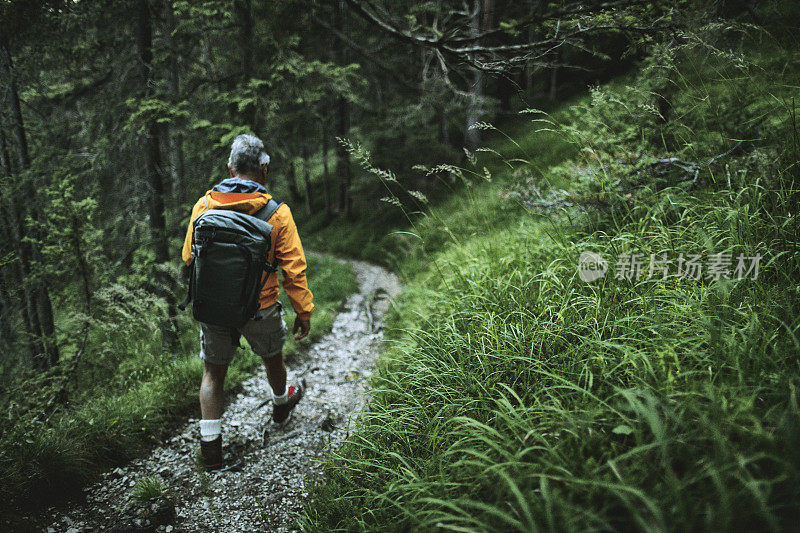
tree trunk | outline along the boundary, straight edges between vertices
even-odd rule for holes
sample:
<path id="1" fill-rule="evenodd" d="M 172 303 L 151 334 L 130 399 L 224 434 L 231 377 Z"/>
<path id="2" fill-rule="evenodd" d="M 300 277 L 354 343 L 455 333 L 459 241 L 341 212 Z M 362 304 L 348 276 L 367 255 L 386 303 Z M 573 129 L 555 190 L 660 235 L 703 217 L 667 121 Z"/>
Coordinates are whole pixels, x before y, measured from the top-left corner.
<path id="1" fill-rule="evenodd" d="M 29 248 L 20 240 L 22 222 L 14 197 L 8 198 L 4 195 L 0 197 L 0 206 L 8 211 L 10 216 L 3 219 L 4 236 L 10 244 L 17 258 L 13 272 L 16 273 L 14 286 L 20 290 L 21 313 L 26 334 L 25 343 L 32 359 L 36 363 L 44 352 L 41 342 L 41 329 L 35 307 L 34 295 L 29 284 Z M 4 131 L 0 129 L 0 165 L 5 176 L 10 177 L 12 173 L 11 161 L 8 153 L 6 139 Z M 6 269 L 3 274 L 10 276 L 13 269 Z M 1 192 L 8 192 L 7 189 Z"/>
<path id="2" fill-rule="evenodd" d="M 17 149 L 18 163 L 20 170 L 27 170 L 30 166 L 30 159 L 26 133 L 24 127 L 24 123 L 20 106 L 16 81 L 16 74 L 14 71 L 13 61 L 6 41 L 4 41 L 2 50 L 3 58 L 3 66 L 8 82 L 8 93 L 7 95 L 8 103 L 11 113 L 12 125 Z"/>
<path id="3" fill-rule="evenodd" d="M 285 176 L 292 204 L 295 205 L 299 203 L 301 199 L 298 187 L 296 181 L 296 161 L 290 156 L 285 173 Z"/>
<path id="4" fill-rule="evenodd" d="M 43 350 L 34 360 L 39 369 L 46 369 L 57 363 L 59 358 L 59 351 L 56 342 L 52 302 L 45 282 L 37 279 L 30 289 L 29 300 L 30 305 L 29 318 L 31 330 L 38 331 Z M 20 105 L 13 61 L 7 41 L 2 40 L 2 65 L 8 81 L 7 97 L 11 115 L 12 125 L 17 146 L 19 169 L 23 171 L 30 169 L 30 158 L 25 128 Z M 31 247 L 23 241 L 23 223 L 24 217 L 20 212 L 17 223 L 12 224 L 19 232 L 15 238 L 20 244 L 20 262 L 23 254 L 26 259 L 25 278 L 27 282 L 31 273 L 30 259 L 38 259 L 37 247 Z M 35 191 L 26 176 L 23 191 L 28 200 L 24 203 L 20 202 L 20 205 L 31 205 L 31 218 L 37 223 L 40 219 L 35 200 Z M 31 237 L 36 238 L 35 234 Z"/>
<path id="5" fill-rule="evenodd" d="M 71 220 L 71 228 L 72 232 L 70 236 L 71 245 L 76 258 L 79 272 L 78 272 L 81 279 L 86 310 L 87 315 L 91 315 L 92 310 L 91 273 L 91 269 L 86 259 L 83 249 L 84 247 L 77 213 L 72 213 Z"/>
<path id="6" fill-rule="evenodd" d="M 497 79 L 497 91 L 500 102 L 500 109 L 503 114 L 512 114 L 511 101 L 515 88 L 514 82 L 510 76 L 512 74 L 501 74 Z"/>
<path id="7" fill-rule="evenodd" d="M 46 359 L 43 355 L 45 351 L 42 341 L 42 332 L 37 309 L 36 292 L 31 282 L 30 269 L 30 248 L 22 239 L 22 220 L 16 201 L 12 199 L 6 203 L 10 218 L 6 228 L 17 257 L 16 268 L 21 290 L 22 313 L 28 339 L 27 344 L 32 359 L 37 367 L 44 367 Z"/>
<path id="8" fill-rule="evenodd" d="M 2 315 L 0 319 L 0 326 L 4 338 L 10 346 L 17 340 L 10 316 L 10 310 L 14 305 L 15 298 L 13 292 L 6 289 L 8 287 L 22 288 L 24 280 L 20 278 L 9 280 L 12 275 L 12 269 L 6 268 L 0 272 L 2 287 L 0 287 L 2 299 Z M 0 129 L 0 170 L 8 178 L 12 172 L 4 131 Z M 10 224 L 15 224 L 16 220 L 9 221 L 5 216 L 2 225 L 4 241 L 9 243 L 12 252 L 16 254 L 16 243 L 12 236 Z M 25 313 L 25 291 L 23 291 L 21 300 L 23 304 L 21 308 L 23 319 L 23 325 L 30 336 L 29 322 Z M 5 198 L 0 195 L 0 206 L 5 207 Z M 19 266 L 19 257 L 16 262 Z"/>
<path id="9" fill-rule="evenodd" d="M 676 85 L 673 81 L 674 75 L 674 70 L 667 68 L 659 68 L 659 73 L 663 81 L 660 88 L 655 90 L 656 106 L 658 113 L 656 120 L 657 124 L 662 125 L 666 124 L 672 112 L 673 106 L 672 102 L 674 95 Z"/>
<path id="10" fill-rule="evenodd" d="M 253 37 L 253 21 L 250 0 L 234 0 L 233 5 L 234 16 L 238 30 L 238 35 L 236 35 L 234 40 L 238 45 L 238 50 L 242 73 L 242 80 L 246 83 L 250 78 L 252 74 L 253 58 L 253 49 L 252 45 Z"/>
<path id="11" fill-rule="evenodd" d="M 350 214 L 351 200 L 350 202 L 349 194 L 351 179 L 351 171 L 349 158 L 349 154 L 346 148 L 339 142 L 336 147 L 336 171 L 339 189 L 338 204 L 338 210 L 346 216 Z M 348 103 L 345 98 L 340 96 L 337 108 L 336 127 L 336 135 L 341 139 L 346 138 L 349 130 L 349 108 Z"/>
<path id="12" fill-rule="evenodd" d="M 7 142 L 4 129 L 0 129 L 0 170 L 2 170 L 4 176 L 9 177 L 13 174 L 12 168 L 10 156 L 9 157 Z"/>
<path id="13" fill-rule="evenodd" d="M 145 173 L 150 190 L 149 207 L 151 235 L 155 253 L 156 264 L 169 261 L 169 249 L 164 210 L 164 183 L 159 131 L 159 127 L 153 119 L 146 124 L 144 141 Z M 140 61 L 142 92 L 144 98 L 151 96 L 153 75 L 152 62 L 152 26 L 149 0 L 138 0 L 138 7 L 136 33 L 136 42 Z M 171 291 L 171 281 L 161 268 L 156 267 L 154 271 L 156 290 L 166 301 L 168 310 L 169 320 L 162 324 L 162 337 L 171 350 L 177 346 L 174 301 Z"/>
<path id="14" fill-rule="evenodd" d="M 184 197 L 185 164 L 183 148 L 183 136 L 180 128 L 172 127 L 170 133 L 170 152 L 172 196 L 175 205 L 181 205 L 183 201 Z"/>
<path id="15" fill-rule="evenodd" d="M 333 211 L 333 204 L 331 196 L 329 164 L 328 160 L 329 146 L 329 137 L 327 125 L 327 121 L 323 120 L 322 132 L 321 151 L 323 166 L 323 172 L 322 176 L 323 182 L 323 188 L 325 208 L 326 214 L 330 216 Z"/>
<path id="16" fill-rule="evenodd" d="M 12 220 L 9 225 L 12 229 L 11 238 L 15 248 L 17 257 L 17 272 L 22 292 L 22 314 L 28 338 L 27 344 L 32 360 L 37 368 L 46 368 L 45 348 L 42 342 L 42 332 L 36 305 L 36 294 L 30 282 L 30 260 L 28 248 L 20 239 L 18 214 L 15 210 L 11 212 Z M 13 200 L 11 204 L 13 210 Z"/>
<path id="17" fill-rule="evenodd" d="M 558 79 L 559 68 L 558 63 L 560 62 L 561 54 L 560 50 L 555 51 L 555 56 L 554 60 L 555 64 L 550 70 L 549 91 L 548 98 L 551 102 L 556 100 L 557 97 Z"/>
<path id="18" fill-rule="evenodd" d="M 164 189 L 163 168 L 160 147 L 160 134 L 158 126 L 154 120 L 149 120 L 146 126 L 146 132 L 144 137 L 145 173 L 150 189 L 150 227 L 155 249 L 157 262 L 164 262 L 169 260 L 168 244 L 164 211 Z M 138 0 L 139 12 L 137 30 L 137 44 L 141 66 L 142 97 L 146 98 L 152 95 L 152 83 L 153 79 L 152 64 L 152 29 L 149 0 Z"/>
<path id="19" fill-rule="evenodd" d="M 305 192 L 305 204 L 308 216 L 311 217 L 313 214 L 313 207 L 312 191 L 310 177 L 310 157 L 309 150 L 307 145 L 303 145 L 302 151 L 303 155 L 303 180 Z"/>
<path id="20" fill-rule="evenodd" d="M 241 75 L 233 80 L 245 87 L 253 75 L 254 26 L 251 5 L 251 0 L 233 0 L 233 13 L 237 33 L 233 39 L 236 43 Z M 247 109 L 240 111 L 235 103 L 231 103 L 232 115 L 235 122 L 248 125 L 253 132 L 259 132 L 263 126 L 262 114 L 253 112 Z"/>
<path id="21" fill-rule="evenodd" d="M 449 147 L 450 144 L 450 137 L 449 130 L 446 113 L 444 105 L 438 105 L 436 113 L 438 118 L 438 139 L 439 143 Z"/>
<path id="22" fill-rule="evenodd" d="M 525 65 L 524 73 L 525 83 L 525 94 L 528 98 L 534 96 L 535 92 L 534 81 L 535 67 L 533 63 L 528 60 Z M 528 41 L 533 43 L 534 37 L 534 31 L 532 27 L 528 31 Z"/>
<path id="23" fill-rule="evenodd" d="M 201 57 L 208 66 L 213 80 L 219 80 L 221 76 L 216 60 L 213 49 L 210 36 L 205 31 L 201 38 L 200 49 Z"/>
<path id="24" fill-rule="evenodd" d="M 336 150 L 336 173 L 338 181 L 338 206 L 339 212 L 346 216 L 350 214 L 351 203 L 349 193 L 351 178 L 351 173 L 349 157 L 347 150 L 341 143 L 337 143 Z M 336 108 L 335 135 L 342 140 L 347 137 L 350 125 L 349 104 L 344 95 L 338 95 Z M 344 0 L 338 0 L 334 14 L 335 29 L 346 35 L 345 26 L 345 15 Z M 344 44 L 340 44 L 337 51 L 339 65 L 344 66 L 349 62 L 348 49 Z"/>
<path id="25" fill-rule="evenodd" d="M 6 288 L 12 284 L 7 280 L 8 274 L 8 270 L 3 270 L 0 274 L 0 336 L 6 348 L 14 347 L 17 337 L 14 329 L 15 317 L 15 306 L 10 291 Z"/>
<path id="26" fill-rule="evenodd" d="M 174 205 L 181 205 L 183 201 L 183 195 L 185 175 L 185 166 L 182 129 L 172 124 L 169 131 L 170 164 L 171 176 L 171 192 Z M 168 76 L 167 76 L 172 103 L 177 104 L 181 98 L 180 90 L 179 69 L 175 50 L 177 45 L 172 35 L 176 27 L 176 23 L 173 8 L 170 1 L 165 7 L 165 15 L 167 26 L 167 38 L 170 50 Z"/>
<path id="27" fill-rule="evenodd" d="M 480 69 L 473 69 L 473 76 L 469 91 L 470 95 L 466 124 L 465 139 L 466 147 L 473 152 L 481 141 L 480 130 L 473 128 L 480 121 L 483 114 L 484 74 Z M 474 0 L 470 23 L 470 34 L 477 37 L 483 29 L 489 28 L 493 9 L 493 0 Z"/>
<path id="28" fill-rule="evenodd" d="M 49 368 L 58 363 L 59 357 L 59 352 L 55 336 L 55 328 L 53 308 L 51 299 L 46 285 L 40 282 L 36 295 L 38 316 L 43 334 L 45 354 L 47 358 L 46 367 Z"/>

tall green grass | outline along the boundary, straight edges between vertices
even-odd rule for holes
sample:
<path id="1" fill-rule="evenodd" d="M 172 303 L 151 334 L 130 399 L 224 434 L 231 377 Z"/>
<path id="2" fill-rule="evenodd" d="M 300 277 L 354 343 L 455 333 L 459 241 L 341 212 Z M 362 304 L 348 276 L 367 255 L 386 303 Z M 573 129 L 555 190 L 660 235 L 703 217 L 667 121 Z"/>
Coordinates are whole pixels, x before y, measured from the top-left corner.
<path id="1" fill-rule="evenodd" d="M 405 268 L 412 277 L 397 307 L 393 341 L 375 376 L 372 402 L 348 440 L 325 464 L 326 482 L 313 488 L 301 524 L 308 531 L 397 530 L 493 531 L 498 530 L 789 530 L 800 513 L 800 413 L 796 394 L 800 381 L 800 256 L 797 245 L 798 155 L 793 107 L 784 105 L 800 78 L 791 61 L 792 52 L 771 44 L 768 51 L 743 44 L 744 66 L 702 44 L 677 50 L 674 63 L 643 71 L 633 85 L 615 84 L 530 127 L 539 154 L 564 154 L 535 165 L 523 161 L 488 183 L 470 189 L 415 222 Z M 594 284 L 579 280 L 576 267 L 579 254 L 590 249 L 613 261 L 629 253 L 656 254 L 763 254 L 758 280 L 616 279 L 613 270 Z M 704 169 L 698 185 L 640 174 L 651 161 L 668 155 L 694 160 L 720 154 L 736 137 L 738 123 L 728 121 L 725 106 L 752 125 L 756 115 L 761 125 L 748 130 L 756 148 L 731 155 Z M 549 184 L 569 185 L 574 203 L 584 206 L 542 215 L 525 194 L 532 183 L 546 190 Z M 671 96 L 673 111 L 668 120 L 655 120 L 649 104 L 662 69 L 673 69 L 680 86 Z M 551 152 L 538 129 L 544 125 L 557 139 Z M 496 151 L 534 146 L 534 142 L 501 143 Z M 520 203 L 504 201 L 511 187 Z M 709 112 L 707 97 L 717 103 L 717 113 Z M 735 73 L 749 76 L 749 88 Z M 785 77 L 775 79 L 776 63 Z"/>

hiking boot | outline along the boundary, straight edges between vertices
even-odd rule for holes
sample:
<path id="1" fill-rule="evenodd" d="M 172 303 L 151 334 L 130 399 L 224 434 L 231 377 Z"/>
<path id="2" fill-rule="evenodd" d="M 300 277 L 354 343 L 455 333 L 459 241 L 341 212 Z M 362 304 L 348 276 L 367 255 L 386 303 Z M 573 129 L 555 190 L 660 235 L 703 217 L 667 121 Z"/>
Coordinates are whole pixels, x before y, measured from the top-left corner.
<path id="1" fill-rule="evenodd" d="M 242 455 L 243 451 L 237 443 L 233 442 L 226 446 L 224 452 L 221 442 L 221 435 L 212 441 L 201 441 L 201 454 L 203 465 L 206 471 L 238 471 L 242 469 L 243 465 Z"/>
<path id="2" fill-rule="evenodd" d="M 294 385 L 288 387 L 288 401 L 281 405 L 274 405 L 273 410 L 273 421 L 276 423 L 282 423 L 286 421 L 293 410 L 302 398 L 303 396 L 303 387 L 298 385 L 296 388 Z"/>
<path id="3" fill-rule="evenodd" d="M 201 456 L 204 468 L 208 471 L 219 469 L 223 467 L 222 454 L 222 444 L 221 435 L 211 441 L 205 441 L 201 440 L 200 444 L 201 450 Z"/>

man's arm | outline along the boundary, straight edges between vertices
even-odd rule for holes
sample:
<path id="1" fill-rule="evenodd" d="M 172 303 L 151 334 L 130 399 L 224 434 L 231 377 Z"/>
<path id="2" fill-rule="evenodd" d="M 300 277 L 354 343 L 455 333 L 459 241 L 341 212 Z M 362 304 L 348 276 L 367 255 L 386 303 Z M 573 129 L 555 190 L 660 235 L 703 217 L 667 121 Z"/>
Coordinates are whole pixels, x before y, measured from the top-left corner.
<path id="1" fill-rule="evenodd" d="M 287 206 L 279 209 L 284 211 L 282 218 L 284 223 L 276 238 L 275 247 L 276 252 L 275 257 L 279 267 L 283 270 L 283 287 L 297 315 L 293 329 L 293 333 L 301 332 L 294 338 L 300 339 L 306 336 L 310 328 L 310 316 L 314 309 L 313 296 L 307 285 L 306 270 L 307 265 L 304 252 L 295 223 L 291 214 L 291 210 Z"/>

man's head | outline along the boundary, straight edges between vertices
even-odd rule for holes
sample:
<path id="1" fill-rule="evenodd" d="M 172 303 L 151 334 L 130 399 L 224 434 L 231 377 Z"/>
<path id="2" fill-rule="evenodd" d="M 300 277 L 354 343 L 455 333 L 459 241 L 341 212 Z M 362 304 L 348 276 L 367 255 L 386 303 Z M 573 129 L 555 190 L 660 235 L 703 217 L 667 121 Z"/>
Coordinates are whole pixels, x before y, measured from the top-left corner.
<path id="1" fill-rule="evenodd" d="M 266 176 L 267 170 L 270 160 L 269 155 L 265 152 L 263 142 L 258 138 L 252 135 L 247 134 L 243 134 L 236 137 L 232 144 L 228 164 L 231 175 L 253 180 L 263 183 Z"/>

